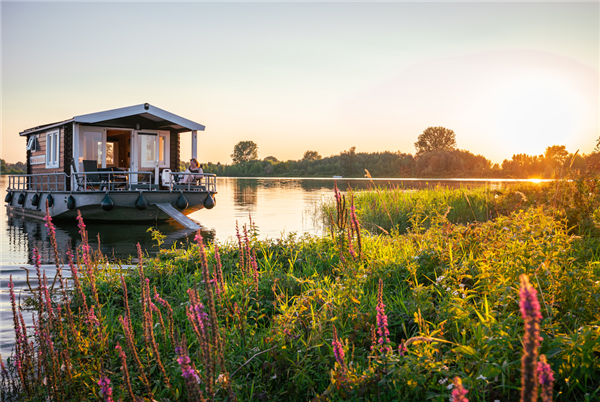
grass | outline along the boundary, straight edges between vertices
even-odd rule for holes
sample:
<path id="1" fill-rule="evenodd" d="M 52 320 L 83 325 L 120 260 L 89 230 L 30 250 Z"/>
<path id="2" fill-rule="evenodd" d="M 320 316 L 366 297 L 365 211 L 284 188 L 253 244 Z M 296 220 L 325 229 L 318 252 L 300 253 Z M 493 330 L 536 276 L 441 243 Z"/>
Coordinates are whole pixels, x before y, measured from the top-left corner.
<path id="1" fill-rule="evenodd" d="M 448 401 L 454 377 L 461 379 L 470 401 L 520 400 L 523 348 L 527 335 L 519 309 L 520 276 L 525 274 L 537 292 L 541 310 L 539 353 L 545 355 L 554 374 L 553 398 L 558 401 L 594 401 L 600 397 L 600 207 L 597 193 L 585 192 L 598 181 L 583 179 L 551 186 L 501 190 L 437 190 L 406 194 L 396 190 L 354 194 L 349 207 L 340 194 L 336 205 L 326 207 L 332 219 L 329 237 L 294 236 L 259 242 L 251 224 L 242 227 L 237 240 L 226 244 L 192 244 L 185 248 L 161 250 L 155 259 L 142 256 L 139 268 L 127 271 L 104 263 L 99 255 L 85 248 L 86 239 L 73 264 L 81 284 L 64 284 L 46 292 L 40 272 L 41 291 L 28 302 L 36 308 L 36 334 L 30 330 L 24 338 L 22 325 L 16 320 L 17 339 L 32 341 L 18 343 L 1 377 L 4 400 L 152 400 L 334 401 L 353 400 Z M 390 233 L 368 234 L 374 224 Z"/>

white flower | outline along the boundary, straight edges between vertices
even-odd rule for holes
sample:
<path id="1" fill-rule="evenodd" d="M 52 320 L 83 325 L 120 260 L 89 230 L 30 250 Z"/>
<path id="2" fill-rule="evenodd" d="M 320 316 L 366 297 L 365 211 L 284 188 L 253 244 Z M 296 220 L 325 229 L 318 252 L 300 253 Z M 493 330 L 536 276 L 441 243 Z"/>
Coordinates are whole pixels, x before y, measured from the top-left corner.
<path id="1" fill-rule="evenodd" d="M 446 277 L 444 276 L 440 276 L 435 280 L 439 283 Z"/>
<path id="2" fill-rule="evenodd" d="M 459 284 L 459 288 L 463 289 L 465 286 L 464 284 Z"/>
<path id="3" fill-rule="evenodd" d="M 445 379 L 441 379 L 437 382 L 440 384 L 443 384 L 447 382 L 448 380 L 448 378 L 443 378 Z"/>
<path id="4" fill-rule="evenodd" d="M 482 380 L 486 380 L 486 377 L 482 376 L 484 375 L 480 375 L 475 379 L 480 380 L 480 379 Z"/>
<path id="5" fill-rule="evenodd" d="M 456 292 L 455 290 L 452 294 L 454 295 L 452 296 L 457 296 L 458 294 L 457 290 Z"/>
<path id="6" fill-rule="evenodd" d="M 494 402 L 500 402 L 500 400 L 494 400 Z"/>
<path id="7" fill-rule="evenodd" d="M 447 390 L 448 388 L 449 390 L 453 388 L 454 384 L 452 383 L 451 383 L 447 386 Z"/>
<path id="8" fill-rule="evenodd" d="M 463 293 L 462 296 L 463 300 L 464 299 L 466 298 L 466 294 Z"/>

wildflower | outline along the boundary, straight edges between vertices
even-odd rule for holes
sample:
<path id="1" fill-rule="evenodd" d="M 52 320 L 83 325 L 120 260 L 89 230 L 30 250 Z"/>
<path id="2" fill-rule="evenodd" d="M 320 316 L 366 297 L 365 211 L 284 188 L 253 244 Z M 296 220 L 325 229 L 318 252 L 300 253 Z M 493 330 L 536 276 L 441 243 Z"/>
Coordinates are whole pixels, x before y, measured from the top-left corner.
<path id="1" fill-rule="evenodd" d="M 452 392 L 453 401 L 456 402 L 469 402 L 467 398 L 465 396 L 468 392 L 469 391 L 463 388 L 462 382 L 458 376 L 453 379 L 455 387 Z"/>
<path id="2" fill-rule="evenodd" d="M 475 379 L 480 380 L 487 380 L 487 378 L 482 375 L 480 375 Z"/>
<path id="3" fill-rule="evenodd" d="M 535 377 L 535 365 L 537 360 L 539 347 L 541 339 L 539 332 L 539 323 L 542 317 L 539 303 L 537 299 L 537 291 L 530 285 L 527 275 L 520 275 L 520 281 L 521 285 L 520 290 L 520 308 L 525 324 L 525 333 L 523 339 L 524 349 L 522 359 L 521 401 L 525 402 L 537 400 L 538 388 L 538 383 Z"/>
<path id="4" fill-rule="evenodd" d="M 100 324 L 95 314 L 94 309 L 95 306 L 91 305 L 93 306 L 91 307 L 86 318 L 86 322 L 87 324 L 92 325 L 96 327 L 99 327 Z"/>
<path id="5" fill-rule="evenodd" d="M 332 344 L 335 358 L 343 373 L 345 371 L 344 354 L 343 347 L 342 349 L 342 344 L 338 338 L 337 331 L 335 326 L 333 326 L 333 339 Z"/>
<path id="6" fill-rule="evenodd" d="M 404 345 L 404 341 L 402 341 L 400 345 L 398 347 L 398 352 L 400 356 L 404 356 L 404 355 L 408 350 L 405 344 Z"/>
<path id="7" fill-rule="evenodd" d="M 554 378 L 553 371 L 548 363 L 545 355 L 540 355 L 539 362 L 538 360 L 537 367 L 538 379 L 542 389 L 541 392 L 542 402 L 552 402 L 552 393 Z"/>
<path id="8" fill-rule="evenodd" d="M 119 352 L 119 355 L 121 360 L 123 375 L 125 381 L 125 385 L 130 398 L 130 400 L 135 400 L 135 399 L 131 385 L 129 373 L 126 359 L 126 355 L 119 343 L 116 344 L 118 345 L 114 348 Z"/>
<path id="9" fill-rule="evenodd" d="M 101 378 L 98 382 L 98 384 L 101 388 L 101 393 L 104 398 L 107 402 L 113 402 L 112 395 L 112 389 L 110 386 L 110 380 L 106 376 Z"/>
<path id="10" fill-rule="evenodd" d="M 436 280 L 436 282 L 440 283 L 445 277 L 446 276 L 441 275 L 443 276 L 439 276 Z"/>
<path id="11" fill-rule="evenodd" d="M 442 379 L 441 379 L 437 382 L 441 385 L 445 384 L 448 380 L 448 378 L 444 378 Z"/>
<path id="12" fill-rule="evenodd" d="M 376 308 L 377 312 L 377 324 L 378 328 L 377 332 L 380 337 L 379 338 L 378 343 L 383 346 L 381 350 L 384 354 L 392 350 L 386 344 L 390 342 L 388 337 L 389 333 L 388 324 L 388 318 L 385 312 L 385 305 L 382 300 L 383 294 L 383 283 L 381 279 L 379 280 L 378 303 Z"/>

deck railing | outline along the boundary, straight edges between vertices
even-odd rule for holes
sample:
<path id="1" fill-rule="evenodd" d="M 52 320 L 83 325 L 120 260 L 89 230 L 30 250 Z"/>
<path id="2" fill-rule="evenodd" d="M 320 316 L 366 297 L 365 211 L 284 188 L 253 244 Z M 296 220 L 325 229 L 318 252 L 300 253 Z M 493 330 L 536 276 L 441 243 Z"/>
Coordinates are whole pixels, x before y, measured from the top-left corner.
<path id="1" fill-rule="evenodd" d="M 44 174 L 34 174 L 12 175 L 8 175 L 8 186 L 7 190 L 18 191 L 66 191 L 67 187 L 67 180 L 68 176 L 64 173 L 48 173 Z"/>
<path id="2" fill-rule="evenodd" d="M 70 176 L 64 173 L 8 175 L 8 191 L 67 191 L 67 183 L 71 183 L 71 190 L 75 192 L 107 191 L 124 191 L 143 190 L 150 191 L 160 189 L 159 185 L 155 184 L 154 172 L 150 171 L 97 171 L 93 172 L 73 172 Z M 193 191 L 202 191 L 217 192 L 216 175 L 178 172 L 172 174 L 169 182 L 163 184 L 162 189 Z M 194 180 L 184 183 L 184 177 L 194 175 Z"/>
<path id="3" fill-rule="evenodd" d="M 216 192 L 216 175 L 204 173 L 201 174 L 188 172 L 173 172 L 171 176 L 170 186 L 174 189 L 179 190 Z M 193 176 L 191 180 L 185 178 Z"/>
<path id="4" fill-rule="evenodd" d="M 159 186 L 154 184 L 154 172 L 148 171 L 95 171 L 91 172 L 74 172 L 71 174 L 73 191 L 79 192 L 83 192 L 103 190 L 115 191 L 140 190 L 157 190 Z"/>

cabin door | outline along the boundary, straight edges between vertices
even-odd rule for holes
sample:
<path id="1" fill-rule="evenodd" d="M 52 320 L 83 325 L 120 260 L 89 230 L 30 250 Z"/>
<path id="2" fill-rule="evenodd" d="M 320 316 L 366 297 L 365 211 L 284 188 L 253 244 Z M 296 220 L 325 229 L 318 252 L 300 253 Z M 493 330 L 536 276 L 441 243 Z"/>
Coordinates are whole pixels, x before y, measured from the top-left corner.
<path id="1" fill-rule="evenodd" d="M 151 130 L 141 130 L 139 131 L 134 131 L 132 142 L 133 146 L 131 152 L 131 170 L 137 172 L 144 172 L 148 171 L 154 174 L 152 179 L 155 185 L 159 183 L 159 169 L 169 167 L 170 159 L 169 139 L 170 133 L 165 131 Z M 140 175 L 140 181 L 148 181 L 150 177 L 143 177 L 148 175 Z M 132 180 L 137 180 L 137 178 L 132 177 Z"/>

